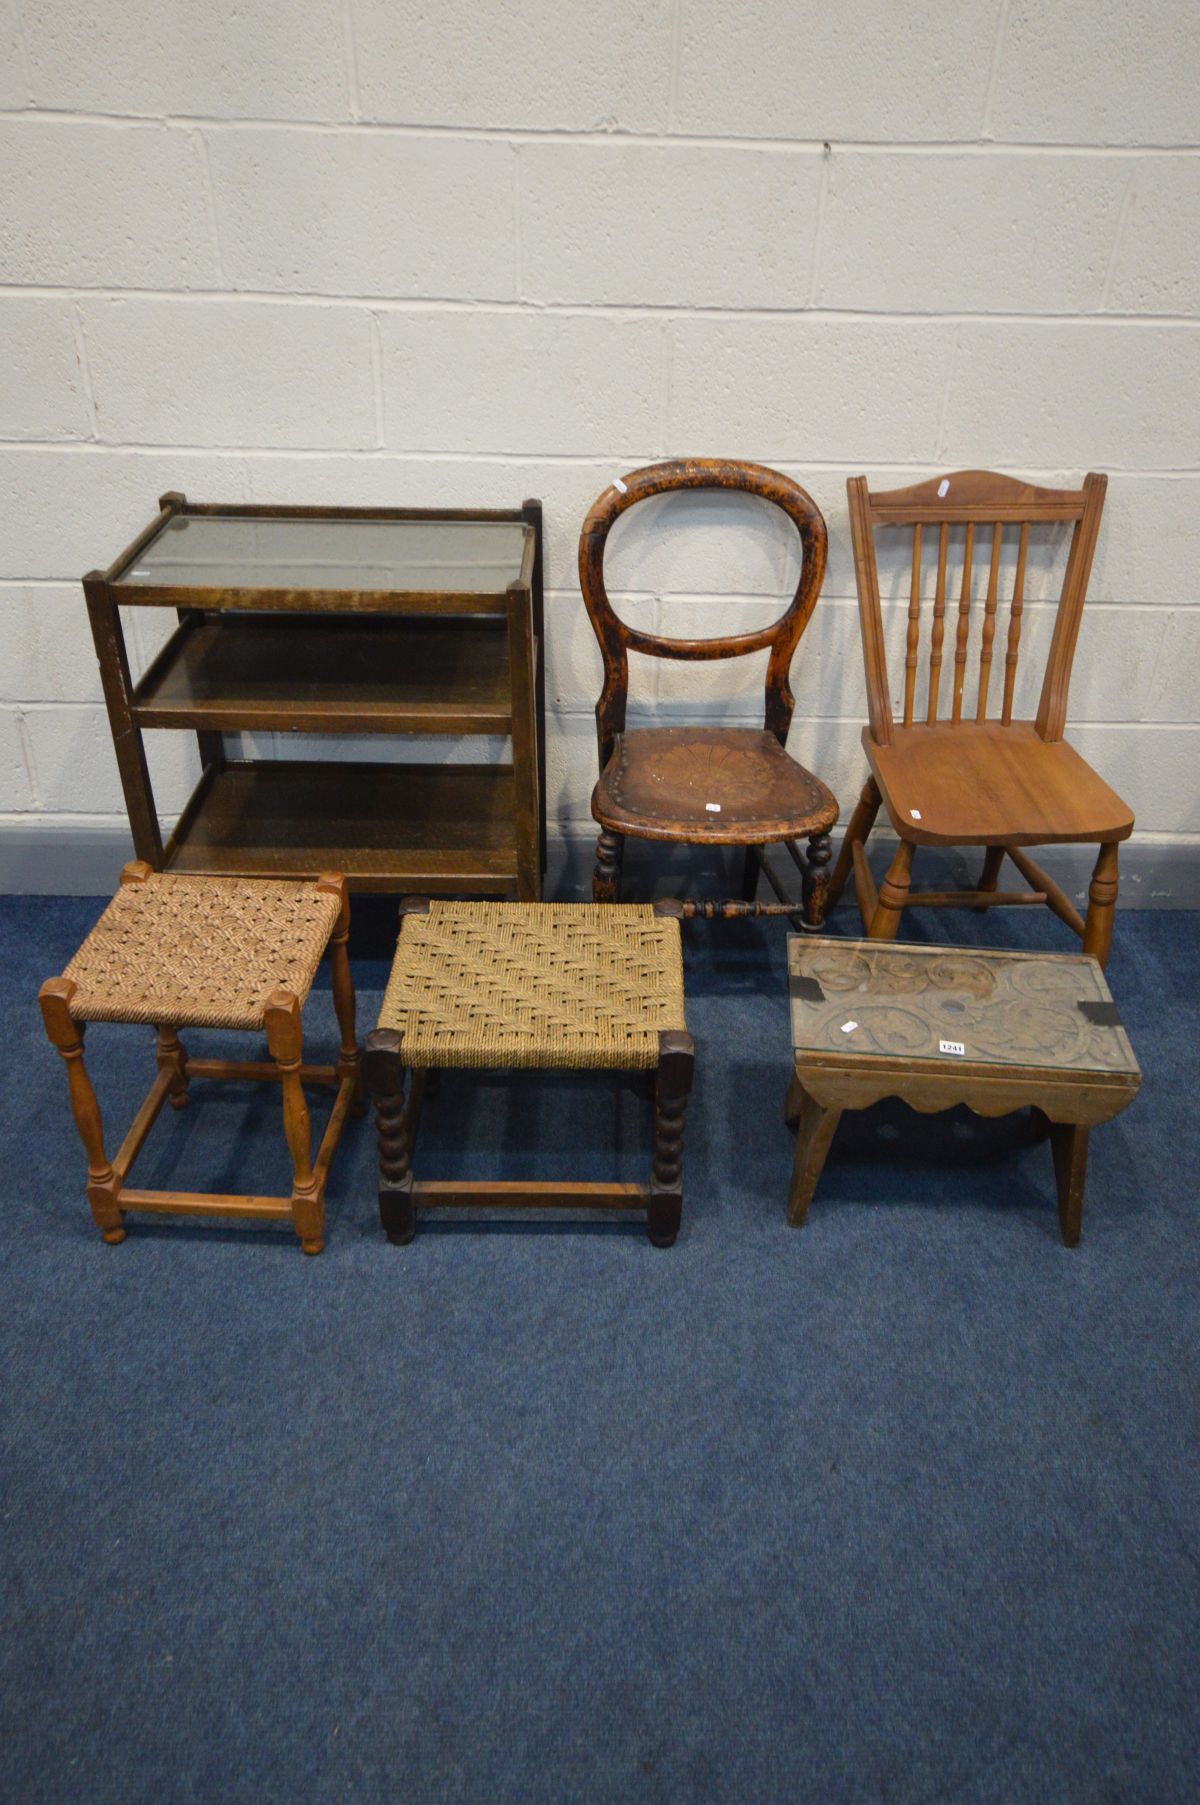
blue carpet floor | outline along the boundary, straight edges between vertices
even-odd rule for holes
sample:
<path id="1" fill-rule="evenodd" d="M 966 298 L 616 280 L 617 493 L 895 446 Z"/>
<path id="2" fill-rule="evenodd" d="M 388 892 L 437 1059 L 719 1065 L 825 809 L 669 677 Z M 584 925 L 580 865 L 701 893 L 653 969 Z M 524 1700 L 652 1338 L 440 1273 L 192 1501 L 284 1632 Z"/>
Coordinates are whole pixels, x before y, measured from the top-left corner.
<path id="1" fill-rule="evenodd" d="M 353 1124 L 333 1174 L 327 1252 L 305 1260 L 289 1232 L 134 1218 L 125 1244 L 107 1248 L 91 1226 L 60 1062 L 45 1042 L 34 998 L 99 912 L 85 899 L 0 901 L 0 1013 L 3 1025 L 3 1604 L 0 1796 L 23 1801 L 540 1802 L 977 1802 L 1190 1801 L 1200 1795 L 1196 1436 L 1200 1130 L 1195 1105 L 1200 915 L 1120 913 L 1109 976 L 1145 1074 L 1142 1095 L 1121 1119 L 1094 1132 L 1081 1248 L 1059 1245 L 1050 1152 L 1027 1118 L 916 1117 L 895 1104 L 844 1119 L 804 1232 L 784 1226 L 791 1143 L 780 1118 L 789 1064 L 782 927 L 688 924 L 685 957 L 699 1069 L 686 1137 L 684 1230 L 673 1251 L 654 1251 L 634 1224 L 459 1222 L 426 1226 L 407 1250 L 387 1246 L 377 1226 L 370 1126 Z M 426 1114 L 418 1157 L 425 1174 L 643 1176 L 649 1140 L 646 1100 L 610 1081 L 516 1085 L 451 1078 Z M 285 1190 L 274 1093 L 196 1084 L 192 1109 L 161 1118 L 138 1167 L 142 1185 Z M 99 1028 L 88 1043 L 114 1146 L 149 1079 L 151 1046 L 143 1030 Z M 934 937 L 1071 950 L 1059 924 L 1020 913 L 926 919 Z M 370 1025 L 385 969 L 358 924 L 361 1022 Z M 328 989 L 309 1001 L 309 1042 L 333 1044 Z"/>

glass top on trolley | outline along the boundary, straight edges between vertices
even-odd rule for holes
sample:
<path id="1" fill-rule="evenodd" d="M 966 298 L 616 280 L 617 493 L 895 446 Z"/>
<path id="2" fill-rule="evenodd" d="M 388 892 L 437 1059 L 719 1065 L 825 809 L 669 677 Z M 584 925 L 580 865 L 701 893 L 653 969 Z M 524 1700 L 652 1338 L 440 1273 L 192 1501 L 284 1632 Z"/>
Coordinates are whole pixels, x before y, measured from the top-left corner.
<path id="1" fill-rule="evenodd" d="M 410 594 L 500 595 L 521 576 L 532 528 L 520 521 L 360 518 L 341 516 L 274 516 L 197 513 L 173 515 L 114 581 L 120 587 L 283 590 L 382 591 Z"/>

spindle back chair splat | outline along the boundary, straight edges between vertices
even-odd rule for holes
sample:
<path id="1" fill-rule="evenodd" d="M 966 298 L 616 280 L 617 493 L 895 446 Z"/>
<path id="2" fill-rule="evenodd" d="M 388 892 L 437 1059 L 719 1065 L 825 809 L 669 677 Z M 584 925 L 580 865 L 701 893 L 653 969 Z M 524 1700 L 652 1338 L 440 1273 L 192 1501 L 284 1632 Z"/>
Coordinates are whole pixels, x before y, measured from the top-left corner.
<path id="1" fill-rule="evenodd" d="M 1046 488 L 996 473 L 968 469 L 899 490 L 871 494 L 862 475 L 847 482 L 868 698 L 868 725 L 862 734 L 870 771 L 834 868 L 827 905 L 834 905 L 851 874 L 867 931 L 874 938 L 892 938 L 908 905 L 990 907 L 1042 902 L 1077 933 L 1103 966 L 1108 954 L 1117 889 L 1118 846 L 1134 829 L 1131 811 L 1064 739 L 1070 677 L 1108 479 L 1090 472 L 1078 491 Z M 1069 525 L 1071 535 L 1035 719 L 1013 719 L 1022 642 L 1031 527 Z M 889 683 L 875 533 L 889 528 L 912 529 L 902 691 Z M 984 845 L 980 883 L 974 891 L 909 892 L 911 868 L 917 845 Z M 1036 844 L 1097 843 L 1086 922 L 1062 890 L 1023 850 Z M 901 841 L 883 884 L 876 892 L 864 849 L 881 805 Z M 1032 888 L 1001 893 L 996 885 L 1006 855 Z M 918 697 L 927 611 L 927 692 L 923 708 Z M 949 572 L 961 546 L 962 568 L 956 602 L 951 596 Z M 1001 580 L 1007 546 L 1016 558 L 1008 598 Z M 973 707 L 970 684 L 973 630 L 978 644 Z M 1003 645 L 1003 677 L 997 696 L 992 673 Z M 903 717 L 896 721 L 891 696 L 903 693 Z"/>
<path id="2" fill-rule="evenodd" d="M 604 685 L 596 707 L 600 776 L 592 797 L 592 814 L 601 827 L 592 889 L 595 901 L 619 901 L 625 837 L 681 844 L 740 846 L 745 849 L 742 902 L 697 904 L 694 911 L 708 915 L 792 913 L 807 928 L 822 922 L 830 850 L 829 831 L 837 819 L 838 803 L 828 788 L 785 750 L 795 703 L 788 676 L 793 657 L 817 600 L 825 568 L 827 537 L 824 519 L 810 495 L 793 480 L 764 466 L 719 459 L 682 459 L 646 466 L 616 480 L 599 497 L 584 520 L 578 552 L 582 596 L 604 660 Z M 609 532 L 624 512 L 655 495 L 685 490 L 725 490 L 757 496 L 784 511 L 800 538 L 800 571 L 794 596 L 776 621 L 752 631 L 697 640 L 662 636 L 630 626 L 613 610 L 604 581 L 604 555 Z M 626 730 L 629 652 L 684 661 L 719 660 L 767 650 L 763 731 L 722 726 Z M 789 902 L 779 879 L 761 855 L 768 844 L 782 843 L 801 871 L 803 903 Z M 754 900 L 760 875 L 766 876 L 779 901 L 761 905 Z M 803 859 L 793 843 L 802 836 L 809 842 Z"/>

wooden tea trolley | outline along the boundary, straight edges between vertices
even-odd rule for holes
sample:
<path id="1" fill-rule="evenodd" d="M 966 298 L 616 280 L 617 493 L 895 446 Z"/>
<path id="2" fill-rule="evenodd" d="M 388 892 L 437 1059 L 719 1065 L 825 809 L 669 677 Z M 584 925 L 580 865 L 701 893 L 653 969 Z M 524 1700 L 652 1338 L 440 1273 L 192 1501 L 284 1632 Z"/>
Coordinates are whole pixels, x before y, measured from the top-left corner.
<path id="1" fill-rule="evenodd" d="M 1137 1094 L 1141 1075 L 1096 958 L 1086 955 L 1050 955 L 883 943 L 871 940 L 815 940 L 789 936 L 789 970 L 794 1066 L 785 1115 L 799 1130 L 787 1217 L 792 1226 L 802 1225 L 841 1114 L 892 1096 L 927 1114 L 962 1103 L 982 1116 L 1000 1116 L 1031 1105 L 1048 1118 L 1056 1174 L 1061 1235 L 1068 1247 L 1079 1242 L 1089 1129 L 1117 1115 Z"/>
<path id="2" fill-rule="evenodd" d="M 168 492 L 157 516 L 107 570 L 88 573 L 84 586 L 135 850 L 155 871 L 307 878 L 336 867 L 354 888 L 538 898 L 545 864 L 543 622 L 540 503 L 495 511 L 197 505 Z M 512 763 L 359 763 L 231 756 L 226 734 L 485 735 L 511 737 Z M 146 729 L 188 729 L 196 731 L 203 774 L 164 843 L 142 741 Z M 176 609 L 179 626 L 137 682 L 131 676 L 120 614 L 125 607 Z"/>

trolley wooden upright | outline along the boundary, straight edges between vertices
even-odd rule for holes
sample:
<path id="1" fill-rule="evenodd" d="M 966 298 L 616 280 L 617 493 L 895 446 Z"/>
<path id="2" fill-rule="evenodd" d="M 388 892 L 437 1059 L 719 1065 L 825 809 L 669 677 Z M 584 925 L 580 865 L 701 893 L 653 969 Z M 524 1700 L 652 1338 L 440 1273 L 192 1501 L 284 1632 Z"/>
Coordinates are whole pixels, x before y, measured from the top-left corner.
<path id="1" fill-rule="evenodd" d="M 310 877 L 330 868 L 343 871 L 353 889 L 538 899 L 545 867 L 544 692 L 541 505 L 529 500 L 516 510 L 475 510 L 198 505 L 173 492 L 161 496 L 158 515 L 105 571 L 91 571 L 83 580 L 135 850 L 154 870 L 241 876 Z M 466 735 L 510 738 L 511 762 L 353 762 L 243 756 L 225 737 L 243 735 Z M 168 837 L 161 833 L 144 747 L 146 729 L 192 729 L 197 736 L 203 773 Z M 131 675 L 120 611 L 132 606 L 176 609 L 179 627 L 137 681 Z"/>

